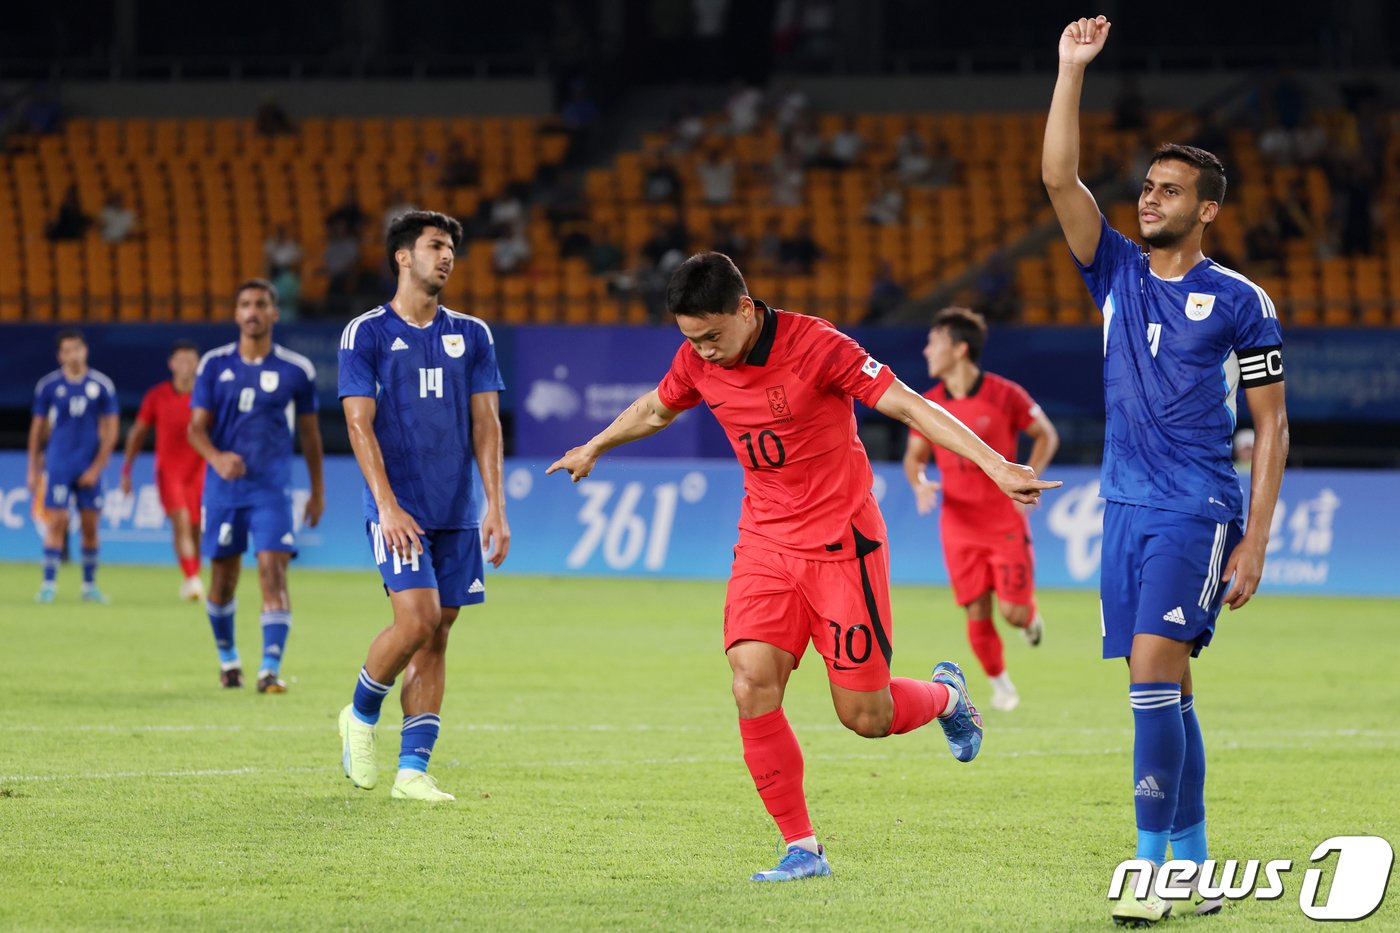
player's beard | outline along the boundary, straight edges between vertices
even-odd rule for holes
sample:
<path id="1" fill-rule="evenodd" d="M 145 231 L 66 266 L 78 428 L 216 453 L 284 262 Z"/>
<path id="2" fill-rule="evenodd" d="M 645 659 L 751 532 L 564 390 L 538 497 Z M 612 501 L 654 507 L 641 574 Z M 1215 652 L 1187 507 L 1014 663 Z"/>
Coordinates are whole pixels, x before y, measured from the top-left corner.
<path id="1" fill-rule="evenodd" d="M 435 269 L 427 276 L 416 276 L 423 291 L 427 295 L 431 297 L 437 297 L 445 286 L 446 282 L 445 278 L 441 283 L 435 281 Z"/>
<path id="2" fill-rule="evenodd" d="M 1150 235 L 1140 230 L 1144 242 L 1154 248 L 1161 249 L 1177 247 L 1191 233 L 1193 221 L 1184 218 L 1181 223 L 1165 225 L 1154 233 Z"/>

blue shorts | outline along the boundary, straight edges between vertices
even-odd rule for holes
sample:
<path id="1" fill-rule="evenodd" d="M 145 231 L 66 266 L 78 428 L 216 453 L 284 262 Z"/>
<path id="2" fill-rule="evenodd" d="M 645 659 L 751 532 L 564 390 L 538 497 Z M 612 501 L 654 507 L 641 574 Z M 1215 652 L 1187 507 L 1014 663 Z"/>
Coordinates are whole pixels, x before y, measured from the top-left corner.
<path id="1" fill-rule="evenodd" d="M 50 471 L 45 473 L 44 508 L 49 509 L 66 511 L 75 505 L 80 510 L 101 510 L 103 506 L 103 491 L 101 480 L 93 487 L 83 487 L 78 485 L 78 480 L 87 467 L 75 470 L 61 471 Z"/>
<path id="2" fill-rule="evenodd" d="M 285 502 L 236 507 L 223 507 L 207 505 L 201 507 L 202 551 L 211 559 L 219 559 L 242 554 L 246 551 L 251 534 L 254 552 L 284 552 L 297 555 L 291 503 L 289 496 Z"/>
<path id="3" fill-rule="evenodd" d="M 386 591 L 398 592 L 415 588 L 429 588 L 438 590 L 441 607 L 456 607 L 481 603 L 485 600 L 484 567 L 480 530 L 476 528 L 429 531 L 419 536 L 425 551 L 409 563 L 390 552 L 377 523 L 366 521 L 366 528 L 374 558 L 381 574 Z"/>
<path id="4" fill-rule="evenodd" d="M 1104 658 L 1129 657 L 1135 634 L 1151 634 L 1194 645 L 1193 658 L 1210 642 L 1229 581 L 1220 579 L 1223 566 L 1244 534 L 1239 520 L 1221 524 L 1200 516 L 1109 501 L 1105 506 L 1101 577 L 1102 654 Z"/>

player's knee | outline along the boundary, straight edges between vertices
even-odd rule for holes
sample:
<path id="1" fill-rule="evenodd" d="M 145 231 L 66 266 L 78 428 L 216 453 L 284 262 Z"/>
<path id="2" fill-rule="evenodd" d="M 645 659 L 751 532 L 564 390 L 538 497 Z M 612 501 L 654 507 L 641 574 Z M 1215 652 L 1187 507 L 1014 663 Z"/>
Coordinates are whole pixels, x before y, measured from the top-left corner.
<path id="1" fill-rule="evenodd" d="M 732 691 L 741 716 L 750 717 L 761 715 L 776 709 L 781 705 L 782 690 L 778 684 L 767 679 L 753 677 L 745 673 L 736 671 L 733 678 Z"/>
<path id="2" fill-rule="evenodd" d="M 841 722 L 846 728 L 860 736 L 868 738 L 878 738 L 888 735 L 891 723 L 888 711 L 884 711 L 865 709 L 857 710 L 839 710 L 838 714 Z"/>
<path id="3" fill-rule="evenodd" d="M 1025 628 L 1030 622 L 1030 609 L 1028 605 L 1022 604 L 1016 604 L 1002 603 L 1000 607 L 1002 615 L 1008 624 L 1020 628 Z"/>

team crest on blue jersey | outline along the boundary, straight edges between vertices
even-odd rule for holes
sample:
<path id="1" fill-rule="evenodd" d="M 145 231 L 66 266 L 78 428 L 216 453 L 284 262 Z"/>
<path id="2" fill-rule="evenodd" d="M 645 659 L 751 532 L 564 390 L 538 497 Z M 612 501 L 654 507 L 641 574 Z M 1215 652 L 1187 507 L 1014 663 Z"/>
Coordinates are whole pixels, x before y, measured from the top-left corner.
<path id="1" fill-rule="evenodd" d="M 67 393 L 67 389 L 63 386 L 59 386 L 55 392 L 56 397 L 61 398 L 65 397 Z"/>
<path id="2" fill-rule="evenodd" d="M 463 356 L 466 350 L 464 336 L 457 334 L 443 334 L 442 340 L 446 353 L 453 358 L 459 358 Z"/>
<path id="3" fill-rule="evenodd" d="M 96 383 L 90 382 L 85 385 L 85 393 L 89 399 L 96 400 L 100 394 L 100 388 Z"/>
<path id="4" fill-rule="evenodd" d="M 1213 310 L 1215 295 L 1205 294 L 1192 292 L 1188 295 L 1185 306 L 1186 317 L 1193 321 L 1202 321 L 1209 317 Z"/>
<path id="5" fill-rule="evenodd" d="M 268 393 L 275 392 L 279 384 L 279 373 L 276 371 L 262 371 L 260 374 L 260 386 L 262 390 Z"/>

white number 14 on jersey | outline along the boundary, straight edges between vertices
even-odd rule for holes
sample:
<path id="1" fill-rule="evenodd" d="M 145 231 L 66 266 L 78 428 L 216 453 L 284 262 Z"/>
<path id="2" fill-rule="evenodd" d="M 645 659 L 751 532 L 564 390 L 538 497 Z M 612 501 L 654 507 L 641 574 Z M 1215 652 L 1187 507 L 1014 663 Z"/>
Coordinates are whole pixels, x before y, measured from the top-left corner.
<path id="1" fill-rule="evenodd" d="M 443 370 L 440 366 L 435 368 L 420 368 L 420 398 L 427 398 L 432 394 L 439 398 L 443 398 Z"/>

